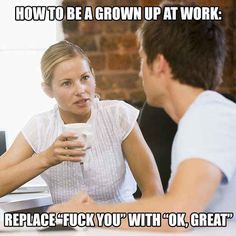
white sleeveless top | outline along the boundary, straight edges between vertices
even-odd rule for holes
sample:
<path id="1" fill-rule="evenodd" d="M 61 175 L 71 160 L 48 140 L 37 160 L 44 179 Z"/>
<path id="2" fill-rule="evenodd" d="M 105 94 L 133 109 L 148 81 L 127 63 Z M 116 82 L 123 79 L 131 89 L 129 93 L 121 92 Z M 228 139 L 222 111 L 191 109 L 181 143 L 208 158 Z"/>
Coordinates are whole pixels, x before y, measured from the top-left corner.
<path id="1" fill-rule="evenodd" d="M 92 108 L 91 118 L 86 122 L 92 124 L 94 134 L 92 148 L 86 151 L 86 157 L 89 160 L 84 163 L 84 182 L 82 176 L 81 167 L 79 163 L 74 163 L 65 161 L 44 171 L 41 175 L 49 187 L 52 198 L 54 203 L 59 203 L 68 200 L 75 194 L 80 191 L 86 191 L 95 201 L 102 202 L 120 202 L 134 200 L 132 195 L 136 190 L 136 183 L 126 162 L 123 155 L 121 146 L 122 142 L 129 134 L 134 127 L 139 113 L 137 109 L 122 101 L 110 100 L 100 101 L 95 99 Z M 23 134 L 35 153 L 39 153 L 47 149 L 61 133 L 64 124 L 62 120 L 57 105 L 52 110 L 34 116 L 25 126 L 22 131 Z"/>

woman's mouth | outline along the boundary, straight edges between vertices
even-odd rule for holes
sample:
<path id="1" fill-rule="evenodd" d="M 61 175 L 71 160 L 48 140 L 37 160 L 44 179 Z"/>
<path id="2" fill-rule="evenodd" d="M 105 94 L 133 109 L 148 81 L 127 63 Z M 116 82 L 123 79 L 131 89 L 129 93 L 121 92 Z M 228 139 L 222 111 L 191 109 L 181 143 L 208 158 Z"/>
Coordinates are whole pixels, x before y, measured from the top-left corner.
<path id="1" fill-rule="evenodd" d="M 81 99 L 76 101 L 74 104 L 77 106 L 82 107 L 87 106 L 87 102 L 88 103 L 90 99 L 88 98 L 84 98 L 86 99 Z"/>

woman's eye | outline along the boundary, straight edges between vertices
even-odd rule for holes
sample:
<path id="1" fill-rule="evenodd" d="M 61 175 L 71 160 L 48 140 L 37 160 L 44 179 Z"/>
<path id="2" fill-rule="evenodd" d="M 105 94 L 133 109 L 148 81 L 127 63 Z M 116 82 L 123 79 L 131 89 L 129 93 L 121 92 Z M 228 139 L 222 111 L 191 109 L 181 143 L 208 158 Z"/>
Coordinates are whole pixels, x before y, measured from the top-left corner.
<path id="1" fill-rule="evenodd" d="M 88 75 L 86 75 L 82 77 L 82 80 L 87 80 L 91 77 Z"/>
<path id="2" fill-rule="evenodd" d="M 62 83 L 62 87 L 63 86 L 67 87 L 71 85 L 71 82 L 69 81 L 65 81 Z"/>

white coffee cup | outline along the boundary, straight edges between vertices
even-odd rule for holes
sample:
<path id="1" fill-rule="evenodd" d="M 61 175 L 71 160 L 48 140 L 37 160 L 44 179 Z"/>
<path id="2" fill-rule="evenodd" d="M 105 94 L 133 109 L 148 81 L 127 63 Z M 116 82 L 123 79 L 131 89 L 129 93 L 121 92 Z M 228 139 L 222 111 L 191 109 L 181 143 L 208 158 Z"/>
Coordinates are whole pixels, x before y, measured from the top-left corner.
<path id="1" fill-rule="evenodd" d="M 91 124 L 83 123 L 72 123 L 70 124 L 65 124 L 63 128 L 63 131 L 66 132 L 72 132 L 76 133 L 78 138 L 77 139 L 85 143 L 85 147 L 84 147 L 86 150 L 90 148 L 91 148 L 92 144 L 92 140 L 93 134 L 92 126 Z"/>

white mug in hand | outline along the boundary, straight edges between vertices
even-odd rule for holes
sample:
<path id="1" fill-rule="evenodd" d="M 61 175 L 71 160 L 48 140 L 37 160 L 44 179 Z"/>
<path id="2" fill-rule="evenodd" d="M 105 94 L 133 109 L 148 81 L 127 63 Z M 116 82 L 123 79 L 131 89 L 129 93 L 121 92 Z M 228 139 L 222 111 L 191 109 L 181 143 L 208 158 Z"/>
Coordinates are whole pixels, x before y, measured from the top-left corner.
<path id="1" fill-rule="evenodd" d="M 91 124 L 83 123 L 72 123 L 70 124 L 65 124 L 63 130 L 65 132 L 73 132 L 77 134 L 78 140 L 84 142 L 85 146 L 85 150 L 91 148 L 92 144 L 92 136 L 93 138 L 92 126 Z M 84 158 L 81 160 L 84 161 Z"/>

